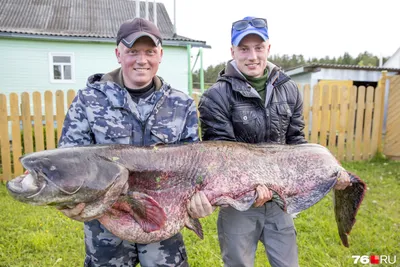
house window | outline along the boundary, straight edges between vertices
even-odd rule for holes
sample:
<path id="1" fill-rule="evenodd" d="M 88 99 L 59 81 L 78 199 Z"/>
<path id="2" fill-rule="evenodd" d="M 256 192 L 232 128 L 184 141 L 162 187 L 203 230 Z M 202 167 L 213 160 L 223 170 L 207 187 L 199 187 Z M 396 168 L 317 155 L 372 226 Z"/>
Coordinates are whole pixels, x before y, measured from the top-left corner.
<path id="1" fill-rule="evenodd" d="M 73 83 L 74 81 L 74 57 L 73 53 L 51 53 L 49 54 L 50 66 L 50 74 L 51 82 L 54 83 Z"/>

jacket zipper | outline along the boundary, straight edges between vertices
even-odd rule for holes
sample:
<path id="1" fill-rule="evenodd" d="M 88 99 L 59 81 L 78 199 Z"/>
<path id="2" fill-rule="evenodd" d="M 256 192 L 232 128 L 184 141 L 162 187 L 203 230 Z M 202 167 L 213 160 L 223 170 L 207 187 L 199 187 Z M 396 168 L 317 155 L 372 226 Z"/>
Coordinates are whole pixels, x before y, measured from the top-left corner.
<path id="1" fill-rule="evenodd" d="M 266 114 L 266 125 L 267 123 L 266 132 L 266 140 L 268 143 L 270 136 L 270 130 L 267 129 L 270 129 L 271 125 L 270 127 L 270 113 L 269 108 L 265 108 Z"/>
<path id="2" fill-rule="evenodd" d="M 266 130 L 270 127 L 270 122 L 269 117 L 270 119 L 269 113 L 269 109 L 264 106 L 266 105 L 262 103 L 261 98 L 258 103 L 259 103 L 259 105 L 264 112 L 263 113 L 263 114 L 266 124 L 267 127 L 265 128 L 266 134 L 264 135 L 268 138 L 269 138 L 269 134 L 267 133 L 270 133 Z M 264 141 L 264 138 L 263 139 Z"/>
<path id="3" fill-rule="evenodd" d="M 153 114 L 154 111 L 160 107 L 163 102 L 165 98 L 165 94 L 163 94 L 157 102 L 153 107 L 153 108 L 149 115 L 146 119 L 144 123 L 140 121 L 142 128 L 142 146 L 145 146 L 145 137 L 146 127 L 149 119 Z"/>

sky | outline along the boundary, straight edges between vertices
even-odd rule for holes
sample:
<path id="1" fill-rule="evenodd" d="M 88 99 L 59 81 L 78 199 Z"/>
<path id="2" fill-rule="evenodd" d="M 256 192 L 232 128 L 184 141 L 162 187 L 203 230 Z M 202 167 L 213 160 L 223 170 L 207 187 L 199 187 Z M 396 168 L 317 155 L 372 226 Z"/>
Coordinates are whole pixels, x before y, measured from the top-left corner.
<path id="1" fill-rule="evenodd" d="M 313 57 L 337 57 L 342 55 L 346 52 L 355 57 L 360 53 L 367 51 L 377 56 L 388 57 L 394 54 L 400 47 L 400 16 L 397 0 L 383 0 L 379 1 L 363 0 L 273 0 L 175 0 L 176 8 L 176 28 L 179 35 L 198 40 L 206 41 L 212 48 L 203 50 L 203 64 L 205 68 L 210 65 L 215 65 L 231 59 L 230 48 L 231 44 L 230 33 L 232 22 L 248 16 L 262 17 L 267 19 L 271 46 L 271 55 L 298 54 L 304 55 L 306 59 Z M 174 0 L 157 0 L 166 6 L 172 23 L 174 22 Z M 196 56 L 197 51 L 193 48 L 192 55 Z M 149 4 L 154 1 L 149 0 Z"/>

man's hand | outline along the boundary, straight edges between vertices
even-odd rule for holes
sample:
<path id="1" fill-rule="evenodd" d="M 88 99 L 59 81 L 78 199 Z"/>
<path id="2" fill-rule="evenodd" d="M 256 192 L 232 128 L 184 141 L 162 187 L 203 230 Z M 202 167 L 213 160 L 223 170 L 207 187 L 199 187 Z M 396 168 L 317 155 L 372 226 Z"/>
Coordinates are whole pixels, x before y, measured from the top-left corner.
<path id="1" fill-rule="evenodd" d="M 208 200 L 204 193 L 205 192 L 200 191 L 195 193 L 187 204 L 187 208 L 189 215 L 193 218 L 201 218 L 205 217 L 209 215 L 214 211 L 216 207 L 213 207 Z"/>
<path id="2" fill-rule="evenodd" d="M 83 222 L 84 220 L 80 217 L 80 213 L 82 212 L 85 207 L 85 203 L 81 203 L 72 208 L 61 208 L 57 207 L 57 209 L 61 211 L 64 215 L 72 219 Z"/>
<path id="3" fill-rule="evenodd" d="M 253 205 L 255 207 L 259 207 L 263 205 L 268 201 L 272 199 L 272 192 L 264 185 L 258 185 L 256 189 L 258 197 Z"/>
<path id="4" fill-rule="evenodd" d="M 350 177 L 346 171 L 341 171 L 340 175 L 337 180 L 337 182 L 334 187 L 335 190 L 343 190 L 349 186 L 351 186 L 350 179 Z"/>

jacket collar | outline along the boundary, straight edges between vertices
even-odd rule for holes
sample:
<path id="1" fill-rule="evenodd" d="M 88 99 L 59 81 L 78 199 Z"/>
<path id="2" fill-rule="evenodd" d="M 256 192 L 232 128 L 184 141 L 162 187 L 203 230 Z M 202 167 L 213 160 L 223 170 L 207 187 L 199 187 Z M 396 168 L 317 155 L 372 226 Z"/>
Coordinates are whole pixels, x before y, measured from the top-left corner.
<path id="1" fill-rule="evenodd" d="M 219 74 L 217 81 L 226 81 L 232 84 L 232 90 L 236 91 L 247 97 L 255 97 L 260 98 L 259 94 L 256 91 L 242 74 L 237 67 L 235 60 L 229 60 L 225 68 Z M 282 72 L 280 68 L 271 62 L 267 62 L 267 66 L 269 75 L 267 81 L 267 87 L 274 87 L 288 80 L 290 78 Z"/>
<path id="2" fill-rule="evenodd" d="M 238 79 L 244 81 L 244 82 L 248 82 L 241 72 L 240 72 L 238 68 L 235 60 L 229 60 L 225 68 L 219 73 L 219 77 L 217 78 L 224 77 L 230 77 Z M 271 62 L 267 62 L 267 67 L 269 75 L 268 80 L 270 80 L 279 72 L 281 72 L 281 69 L 277 66 Z"/>
<path id="3" fill-rule="evenodd" d="M 133 104 L 133 102 L 129 95 L 128 91 L 124 87 L 123 77 L 121 67 L 115 70 L 106 74 L 95 74 L 89 77 L 87 83 L 87 87 L 100 91 L 105 94 L 111 103 L 113 107 L 118 108 L 124 108 L 130 110 Z M 163 81 L 161 77 L 156 76 L 155 75 L 153 79 L 156 87 L 156 91 L 158 91 L 162 94 L 166 94 L 169 90 L 170 86 Z"/>
<path id="4" fill-rule="evenodd" d="M 115 83 L 119 85 L 119 87 L 124 88 L 124 81 L 123 77 L 122 70 L 123 69 L 119 68 L 102 76 L 101 81 L 101 82 L 105 82 L 110 81 Z M 153 79 L 155 83 L 156 90 L 160 90 L 163 84 L 161 78 L 157 76 L 156 75 Z"/>

